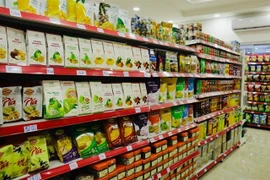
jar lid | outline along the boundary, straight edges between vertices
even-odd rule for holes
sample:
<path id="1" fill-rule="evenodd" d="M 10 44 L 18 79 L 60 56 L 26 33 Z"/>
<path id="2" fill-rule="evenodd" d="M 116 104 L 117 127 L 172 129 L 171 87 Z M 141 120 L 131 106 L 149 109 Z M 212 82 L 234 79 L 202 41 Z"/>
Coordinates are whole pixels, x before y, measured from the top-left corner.
<path id="1" fill-rule="evenodd" d="M 156 148 L 162 146 L 163 144 L 163 142 L 161 141 L 159 142 L 158 142 L 151 144 L 151 146 Z"/>
<path id="2" fill-rule="evenodd" d="M 134 176 L 136 178 L 142 175 L 143 175 L 144 172 L 142 171 L 135 173 Z"/>
<path id="3" fill-rule="evenodd" d="M 183 132 L 178 135 L 184 137 L 187 136 L 188 136 L 188 132 Z"/>

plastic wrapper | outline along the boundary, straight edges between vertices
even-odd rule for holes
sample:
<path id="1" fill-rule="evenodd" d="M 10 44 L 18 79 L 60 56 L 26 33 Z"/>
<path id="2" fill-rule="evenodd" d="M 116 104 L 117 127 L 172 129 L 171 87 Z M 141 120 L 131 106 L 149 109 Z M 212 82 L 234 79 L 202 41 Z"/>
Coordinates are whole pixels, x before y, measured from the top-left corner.
<path id="1" fill-rule="evenodd" d="M 129 144 L 133 142 L 136 142 L 138 140 L 134 127 L 132 120 L 128 115 L 127 117 L 123 117 L 119 119 L 119 125 L 121 133 L 121 139 L 123 140 L 123 144 L 125 145 Z"/>
<path id="2" fill-rule="evenodd" d="M 122 146 L 122 142 L 120 129 L 116 120 L 114 119 L 110 119 L 105 121 L 104 122 L 104 127 L 106 134 L 107 139 L 109 147 L 112 149 L 117 147 Z"/>

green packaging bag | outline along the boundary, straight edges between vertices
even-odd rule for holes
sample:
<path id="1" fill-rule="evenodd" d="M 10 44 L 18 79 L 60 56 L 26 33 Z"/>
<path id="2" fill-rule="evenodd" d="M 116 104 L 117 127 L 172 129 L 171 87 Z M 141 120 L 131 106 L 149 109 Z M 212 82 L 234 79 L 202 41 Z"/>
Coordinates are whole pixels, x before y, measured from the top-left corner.
<path id="1" fill-rule="evenodd" d="M 177 107 L 172 107 L 172 112 L 171 127 L 174 128 L 178 128 L 180 127 L 182 122 L 183 110 L 181 109 L 184 109 L 180 107 L 182 106 L 175 106 Z"/>
<path id="2" fill-rule="evenodd" d="M 183 78 L 179 78 L 177 79 L 176 88 L 176 98 L 181 100 L 182 99 L 184 98 L 185 82 L 185 79 Z"/>
<path id="3" fill-rule="evenodd" d="M 105 152 L 109 150 L 108 141 L 107 143 L 106 135 L 103 129 L 101 128 L 103 127 L 101 123 L 102 122 L 93 122 L 92 124 L 91 122 L 91 127 L 94 133 L 97 146 L 98 153 L 100 153 Z"/>

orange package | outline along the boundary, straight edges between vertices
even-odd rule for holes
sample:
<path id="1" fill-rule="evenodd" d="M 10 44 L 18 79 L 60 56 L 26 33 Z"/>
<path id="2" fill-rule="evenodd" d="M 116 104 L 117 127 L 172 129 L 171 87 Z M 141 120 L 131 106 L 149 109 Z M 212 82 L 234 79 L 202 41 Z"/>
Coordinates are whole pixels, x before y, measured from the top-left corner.
<path id="1" fill-rule="evenodd" d="M 126 145 L 136 141 L 138 140 L 134 127 L 133 122 L 131 118 L 127 116 L 128 117 L 123 117 L 119 119 L 119 123 L 121 134 L 122 139 L 124 144 Z"/>
<path id="2" fill-rule="evenodd" d="M 108 119 L 110 120 L 105 120 L 104 123 L 104 127 L 106 134 L 107 139 L 109 147 L 112 149 L 116 147 L 122 146 L 122 142 L 120 129 L 116 120 L 114 119 Z"/>

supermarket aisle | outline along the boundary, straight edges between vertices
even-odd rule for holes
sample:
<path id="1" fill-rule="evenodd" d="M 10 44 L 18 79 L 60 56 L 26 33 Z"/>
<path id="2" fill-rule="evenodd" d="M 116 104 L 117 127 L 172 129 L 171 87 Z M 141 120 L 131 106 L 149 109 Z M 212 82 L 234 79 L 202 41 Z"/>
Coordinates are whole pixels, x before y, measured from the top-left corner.
<path id="1" fill-rule="evenodd" d="M 201 178 L 200 180 L 258 180 L 270 180 L 270 173 L 269 169 L 270 165 L 270 131 L 265 130 L 261 130 L 248 128 L 248 131 L 246 135 L 246 143 L 239 149 L 238 149 L 225 159 L 223 163 L 220 163 Z"/>

